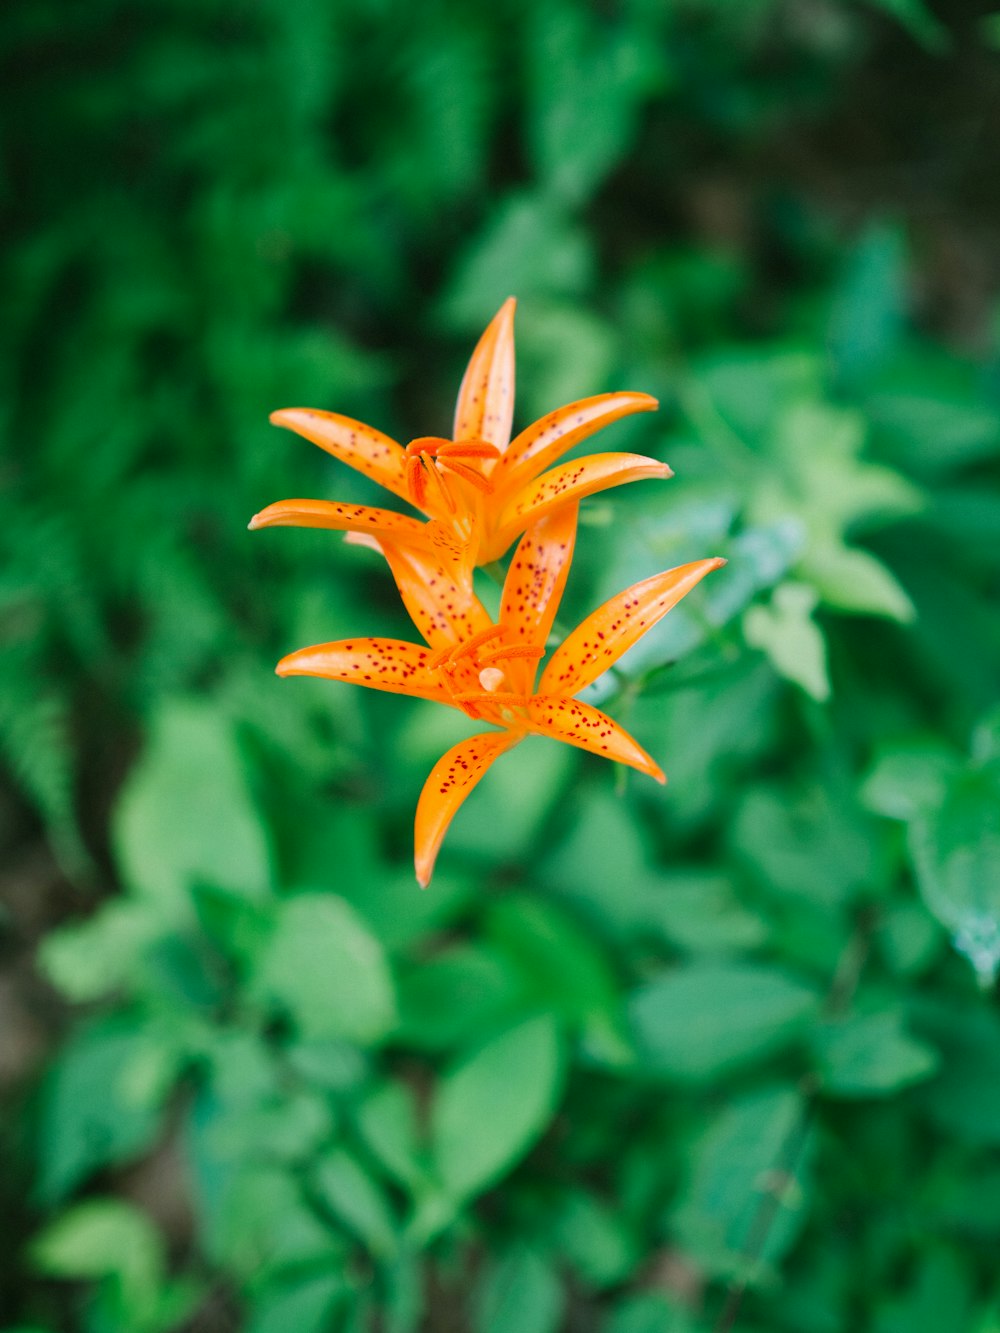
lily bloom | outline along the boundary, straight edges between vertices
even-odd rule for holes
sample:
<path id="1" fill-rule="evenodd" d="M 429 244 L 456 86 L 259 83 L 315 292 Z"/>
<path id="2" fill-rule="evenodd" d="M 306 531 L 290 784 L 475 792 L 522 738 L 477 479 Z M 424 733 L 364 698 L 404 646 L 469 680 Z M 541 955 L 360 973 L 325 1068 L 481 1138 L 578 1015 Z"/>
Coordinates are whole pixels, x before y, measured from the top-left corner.
<path id="1" fill-rule="evenodd" d="M 514 391 L 513 297 L 507 300 L 484 332 L 467 367 L 458 395 L 452 438 L 420 436 L 404 446 L 370 426 L 335 413 L 305 408 L 284 409 L 271 414 L 271 422 L 298 433 L 423 512 L 429 523 L 391 510 L 305 499 L 286 500 L 270 505 L 251 519 L 250 528 L 285 525 L 324 528 L 367 534 L 380 543 L 390 542 L 438 554 L 461 582 L 476 565 L 497 561 L 526 528 L 561 507 L 612 486 L 649 477 L 669 478 L 672 469 L 654 459 L 629 453 L 603 453 L 553 466 L 566 452 L 597 431 L 626 415 L 656 409 L 658 400 L 644 393 L 626 392 L 604 394 L 574 402 L 542 417 L 511 440 Z"/>
<path id="2" fill-rule="evenodd" d="M 631 766 L 661 782 L 666 780 L 660 767 L 622 727 L 600 710 L 573 697 L 605 671 L 709 572 L 726 562 L 718 558 L 700 560 L 659 574 L 620 592 L 584 620 L 551 655 L 536 685 L 537 670 L 561 599 L 574 550 L 578 506 L 571 503 L 544 518 L 523 536 L 508 568 L 496 623 L 477 599 L 457 597 L 454 585 L 421 583 L 414 570 L 409 605 L 427 646 L 386 638 L 357 638 L 305 648 L 286 656 L 276 667 L 277 674 L 318 676 L 440 702 L 498 729 L 476 734 L 458 743 L 434 766 L 419 799 L 415 823 L 415 869 L 422 888 L 429 884 L 439 847 L 456 812 L 496 758 L 531 734 L 545 735 Z"/>

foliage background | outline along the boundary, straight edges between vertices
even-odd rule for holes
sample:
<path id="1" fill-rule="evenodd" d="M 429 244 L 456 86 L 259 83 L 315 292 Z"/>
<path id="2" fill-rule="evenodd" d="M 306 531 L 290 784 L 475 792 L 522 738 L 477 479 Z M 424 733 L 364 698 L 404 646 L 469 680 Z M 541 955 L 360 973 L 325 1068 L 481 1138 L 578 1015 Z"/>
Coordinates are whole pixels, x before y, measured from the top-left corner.
<path id="1" fill-rule="evenodd" d="M 1000 951 L 1000 617 L 1000 384 L 996 316 L 998 22 L 975 5 L 895 0 L 619 0 L 611 4 L 370 0 L 97 0 L 86 6 L 38 0 L 0 18 L 4 70 L 0 748 L 4 762 L 0 1192 L 10 1235 L 0 1255 L 0 1325 L 19 1333 L 334 1330 L 652 1333 L 737 1327 L 749 1333 L 996 1333 L 1000 1183 L 1000 1026 L 990 984 Z M 426 770 L 457 732 L 429 706 L 270 674 L 282 652 L 348 632 L 408 633 L 385 577 L 369 555 L 318 532 L 245 533 L 250 513 L 289 494 L 369 499 L 363 480 L 265 421 L 275 406 L 331 406 L 406 438 L 446 429 L 462 366 L 481 327 L 509 292 L 518 294 L 519 421 L 604 388 L 654 391 L 662 412 L 617 427 L 609 444 L 667 458 L 677 478 L 590 501 L 566 619 L 657 568 L 714 553 L 731 561 L 605 682 L 609 706 L 668 767 L 666 792 L 539 740 L 505 757 L 456 821 L 431 891 L 415 890 L 409 821 Z"/>

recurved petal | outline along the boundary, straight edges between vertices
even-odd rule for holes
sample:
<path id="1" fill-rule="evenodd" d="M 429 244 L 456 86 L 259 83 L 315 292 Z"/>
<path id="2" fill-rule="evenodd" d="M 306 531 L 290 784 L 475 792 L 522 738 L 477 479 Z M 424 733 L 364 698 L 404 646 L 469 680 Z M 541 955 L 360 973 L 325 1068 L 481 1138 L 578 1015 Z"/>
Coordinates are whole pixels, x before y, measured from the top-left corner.
<path id="1" fill-rule="evenodd" d="M 547 694 L 538 694 L 531 699 L 528 709 L 531 730 L 636 768 L 663 784 L 666 779 L 661 769 L 627 732 L 603 712 L 578 700 Z"/>
<path id="2" fill-rule="evenodd" d="M 426 663 L 432 655 L 427 648 L 404 641 L 368 637 L 328 643 L 304 648 L 290 654 L 277 663 L 276 672 L 279 676 L 306 675 L 348 682 L 379 690 L 450 703 L 450 695 L 436 673 L 427 671 Z"/>
<path id="3" fill-rule="evenodd" d="M 530 645 L 544 647 L 559 607 L 574 552 L 578 511 L 578 504 L 569 504 L 562 507 L 530 527 L 521 540 L 509 565 L 502 594 L 500 622 L 506 629 L 504 646 Z M 529 692 L 537 669 L 537 661 L 514 658 L 504 665 L 510 688 L 516 692 Z"/>
<path id="4" fill-rule="evenodd" d="M 435 765 L 424 786 L 418 804 L 415 821 L 415 865 L 418 882 L 425 888 L 430 881 L 438 851 L 449 825 L 463 802 L 499 755 L 523 739 L 524 731 L 502 731 L 478 734 L 460 742 L 445 754 Z"/>
<path id="5" fill-rule="evenodd" d="M 512 488 L 537 475 L 580 442 L 626 415 L 654 410 L 660 405 L 651 395 L 635 392 L 621 392 L 600 395 L 580 400 L 553 411 L 530 425 L 514 439 L 492 473 L 492 479 L 497 490 Z"/>
<path id="6" fill-rule="evenodd" d="M 275 411 L 269 416 L 272 423 L 297 433 L 404 499 L 409 499 L 405 475 L 405 452 L 399 443 L 370 426 L 341 415 L 316 409 L 292 408 Z"/>
<path id="7" fill-rule="evenodd" d="M 606 453 L 564 463 L 548 471 L 519 490 L 508 500 L 502 511 L 495 538 L 480 558 L 486 560 L 498 558 L 518 533 L 563 505 L 577 501 L 596 492 L 621 484 L 647 478 L 667 478 L 673 473 L 667 465 L 648 457 L 624 453 Z"/>
<path id="8" fill-rule="evenodd" d="M 434 650 L 457 645 L 490 626 L 492 620 L 472 590 L 471 571 L 464 577 L 456 578 L 454 569 L 445 567 L 438 555 L 409 545 L 382 541 L 382 553 L 387 561 L 405 606 L 416 628 Z"/>
<path id="9" fill-rule="evenodd" d="M 511 297 L 506 300 L 481 337 L 468 364 L 458 395 L 454 426 L 454 440 L 484 440 L 502 451 L 508 447 L 513 414 L 515 378 L 513 323 L 516 300 Z"/>
<path id="10" fill-rule="evenodd" d="M 413 518 L 385 509 L 308 499 L 291 499 L 272 504 L 254 516 L 248 525 L 251 530 L 276 526 L 294 526 L 360 532 L 378 540 L 402 541 L 420 546 L 430 546 L 430 540 L 427 525 Z"/>
<path id="11" fill-rule="evenodd" d="M 584 620 L 563 642 L 549 661 L 540 681 L 540 690 L 570 695 L 576 694 L 616 662 L 618 658 L 688 593 L 707 574 L 725 564 L 725 560 L 716 557 L 685 564 L 636 584 L 609 600 Z"/>

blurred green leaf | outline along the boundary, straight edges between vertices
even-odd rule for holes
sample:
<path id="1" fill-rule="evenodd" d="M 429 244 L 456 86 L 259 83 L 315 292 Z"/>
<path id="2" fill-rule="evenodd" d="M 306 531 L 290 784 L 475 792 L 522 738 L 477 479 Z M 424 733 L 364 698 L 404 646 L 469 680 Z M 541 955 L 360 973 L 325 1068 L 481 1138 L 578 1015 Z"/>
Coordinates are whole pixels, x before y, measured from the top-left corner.
<path id="1" fill-rule="evenodd" d="M 457 1198 L 480 1192 L 516 1162 L 538 1138 L 553 1115 L 561 1092 L 562 1054 L 556 1025 L 550 1017 L 537 1017 L 494 1037 L 464 1058 L 444 1075 L 438 1086 L 431 1109 L 431 1134 L 434 1165 L 446 1192 Z"/>
<path id="2" fill-rule="evenodd" d="M 148 747 L 121 794 L 114 819 L 114 842 L 123 874 L 137 894 L 160 901 L 166 910 L 183 908 L 187 892 L 200 883 L 252 898 L 264 896 L 270 887 L 269 852 L 259 815 L 247 789 L 243 762 L 232 731 L 224 718 L 207 705 L 175 700 L 162 705 L 153 722 Z"/>
<path id="3" fill-rule="evenodd" d="M 816 1029 L 813 1039 L 824 1089 L 830 1095 L 850 1097 L 883 1096 L 927 1078 L 935 1072 L 938 1062 L 934 1049 L 906 1033 L 900 1012 L 880 1012 L 827 1022 Z"/>
<path id="4" fill-rule="evenodd" d="M 260 1002 L 275 1005 L 290 1016 L 300 1034 L 307 1039 L 341 1038 L 367 1045 L 381 1040 L 395 1024 L 395 1003 L 392 979 L 380 945 L 348 903 L 332 895 L 303 894 L 283 902 L 276 910 L 274 933 L 263 953 L 251 983 L 251 992 Z"/>
<path id="5" fill-rule="evenodd" d="M 42 1152 L 38 1187 L 41 1198 L 50 1203 L 59 1200 L 97 1167 L 129 1160 L 147 1149 L 161 1130 L 161 1106 L 129 1092 L 129 1076 L 146 1057 L 157 1037 L 126 1017 L 114 1017 L 81 1028 L 63 1048 L 45 1080 L 39 1127 Z"/>
<path id="6" fill-rule="evenodd" d="M 819 1008 L 819 996 L 809 987 L 783 971 L 762 964 L 701 962 L 677 967 L 638 989 L 631 997 L 630 1012 L 641 1052 L 644 1071 L 686 1082 L 709 1082 L 732 1070 L 760 1062 L 773 1053 L 798 1041 Z"/>
<path id="7" fill-rule="evenodd" d="M 549 1263 L 538 1252 L 522 1247 L 507 1255 L 493 1265 L 479 1288 L 474 1327 L 476 1333 L 555 1333 L 563 1320 L 564 1297 L 558 1278 Z"/>
<path id="8" fill-rule="evenodd" d="M 338 1148 L 323 1155 L 314 1171 L 315 1186 L 322 1201 L 365 1245 L 371 1253 L 381 1256 L 391 1255 L 397 1246 L 397 1228 L 389 1205 L 382 1191 L 354 1157 L 344 1149 Z"/>
<path id="9" fill-rule="evenodd" d="M 823 701 L 829 697 L 831 687 L 828 674 L 826 644 L 821 630 L 810 617 L 819 597 L 810 587 L 795 583 L 784 583 L 776 590 L 770 607 L 756 606 L 747 609 L 743 619 L 744 634 L 749 644 L 763 650 L 778 674 L 797 684 L 815 699 Z"/>
<path id="10" fill-rule="evenodd" d="M 801 1096 L 790 1088 L 770 1087 L 735 1097 L 708 1126 L 694 1150 L 687 1183 L 671 1221 L 686 1249 L 710 1272 L 723 1276 L 735 1276 L 752 1282 L 762 1280 L 791 1246 L 806 1220 L 808 1167 L 812 1152 L 812 1141 Z"/>

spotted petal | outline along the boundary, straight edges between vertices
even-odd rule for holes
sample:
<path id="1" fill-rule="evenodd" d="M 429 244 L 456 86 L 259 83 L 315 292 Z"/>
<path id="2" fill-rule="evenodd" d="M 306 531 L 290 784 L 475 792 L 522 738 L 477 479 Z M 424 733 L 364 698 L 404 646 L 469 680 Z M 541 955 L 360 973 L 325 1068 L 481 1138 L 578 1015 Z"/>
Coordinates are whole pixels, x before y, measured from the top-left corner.
<path id="1" fill-rule="evenodd" d="M 307 408 L 290 408 L 272 412 L 269 419 L 273 424 L 293 431 L 402 498 L 409 499 L 405 475 L 405 454 L 401 445 L 375 428 L 340 414 Z"/>
<path id="2" fill-rule="evenodd" d="M 672 471 L 667 465 L 650 458 L 634 454 L 606 453 L 568 462 L 551 469 L 519 491 L 503 509 L 494 540 L 480 558 L 484 561 L 499 558 L 518 534 L 561 506 L 581 499 L 596 492 L 621 484 L 647 478 L 672 476 Z"/>
<path id="3" fill-rule="evenodd" d="M 536 476 L 583 440 L 626 415 L 658 408 L 658 401 L 650 395 L 636 392 L 620 392 L 595 396 L 572 403 L 547 414 L 521 432 L 513 441 L 494 469 L 492 479 L 497 490 L 512 490 Z"/>
<path id="4" fill-rule="evenodd" d="M 406 544 L 382 542 L 381 547 L 405 606 L 414 624 L 431 648 L 436 650 L 463 642 L 491 625 L 491 618 L 472 590 L 471 574 L 463 580 L 457 580 L 452 569 L 446 567 L 437 554 Z"/>
<path id="5" fill-rule="evenodd" d="M 531 698 L 528 709 L 530 730 L 553 738 L 638 769 L 662 783 L 667 781 L 661 769 L 627 732 L 603 712 L 578 700 L 554 695 L 539 694 Z"/>
<path id="6" fill-rule="evenodd" d="M 385 509 L 308 499 L 294 499 L 273 503 L 250 519 L 250 530 L 276 526 L 294 526 L 364 533 L 378 541 L 389 540 L 423 546 L 430 546 L 429 525 L 407 516 Z"/>
<path id="7" fill-rule="evenodd" d="M 634 585 L 611 599 L 585 619 L 563 642 L 550 659 L 540 681 L 540 690 L 573 695 L 595 680 L 690 591 L 708 573 L 726 563 L 722 558 L 710 558 L 677 567 Z"/>
<path id="8" fill-rule="evenodd" d="M 562 507 L 530 528 L 521 539 L 508 568 L 502 595 L 500 622 L 505 628 L 504 644 L 508 646 L 527 645 L 544 647 L 559 607 L 573 555 L 577 525 L 578 505 L 570 504 Z M 511 659 L 505 669 L 510 688 L 516 692 L 529 693 L 538 663 L 525 659 Z"/>
<path id="9" fill-rule="evenodd" d="M 445 754 L 435 765 L 424 786 L 418 804 L 415 821 L 415 865 L 418 882 L 425 888 L 429 883 L 440 846 L 450 824 L 461 805 L 498 756 L 524 738 L 524 731 L 502 731 L 478 734 L 460 742 Z"/>
<path id="10" fill-rule="evenodd" d="M 515 377 L 513 323 L 516 300 L 512 297 L 506 300 L 481 337 L 468 364 L 458 395 L 454 425 L 454 440 L 484 440 L 502 451 L 508 447 L 513 413 Z"/>
<path id="11" fill-rule="evenodd" d="M 284 657 L 274 669 L 279 676 L 306 675 L 348 682 L 383 691 L 450 703 L 450 695 L 435 673 L 428 671 L 426 665 L 432 654 L 424 646 L 387 638 L 357 638 L 303 648 Z"/>

